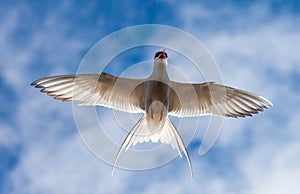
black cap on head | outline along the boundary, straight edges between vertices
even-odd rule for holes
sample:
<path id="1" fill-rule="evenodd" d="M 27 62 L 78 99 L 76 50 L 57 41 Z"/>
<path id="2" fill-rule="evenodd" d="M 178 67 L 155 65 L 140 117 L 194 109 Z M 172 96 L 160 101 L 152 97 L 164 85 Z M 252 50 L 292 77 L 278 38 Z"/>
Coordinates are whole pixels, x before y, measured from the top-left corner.
<path id="1" fill-rule="evenodd" d="M 165 54 L 165 58 L 169 58 L 168 57 L 167 53 L 163 51 L 160 51 L 156 53 L 154 57 L 154 60 L 156 58 L 163 53 Z"/>

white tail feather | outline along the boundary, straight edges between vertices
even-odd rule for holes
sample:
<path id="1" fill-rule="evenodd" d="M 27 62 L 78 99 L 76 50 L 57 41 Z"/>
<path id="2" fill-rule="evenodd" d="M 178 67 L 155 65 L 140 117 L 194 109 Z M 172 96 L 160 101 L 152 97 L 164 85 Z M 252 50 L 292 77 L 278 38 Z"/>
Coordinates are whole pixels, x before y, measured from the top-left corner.
<path id="1" fill-rule="evenodd" d="M 125 148 L 126 152 L 130 147 L 136 145 L 137 143 L 141 143 L 151 141 L 155 143 L 159 142 L 171 145 L 172 148 L 177 150 L 181 158 L 182 158 L 182 156 L 181 152 L 183 151 L 186 157 L 192 177 L 192 167 L 189 156 L 184 143 L 180 135 L 169 118 L 166 118 L 165 122 L 162 128 L 151 133 L 149 129 L 148 130 L 147 120 L 147 116 L 143 116 L 132 129 L 127 136 L 123 142 L 118 152 L 113 164 L 112 175 L 113 176 L 114 171 L 115 167 L 120 155 Z"/>

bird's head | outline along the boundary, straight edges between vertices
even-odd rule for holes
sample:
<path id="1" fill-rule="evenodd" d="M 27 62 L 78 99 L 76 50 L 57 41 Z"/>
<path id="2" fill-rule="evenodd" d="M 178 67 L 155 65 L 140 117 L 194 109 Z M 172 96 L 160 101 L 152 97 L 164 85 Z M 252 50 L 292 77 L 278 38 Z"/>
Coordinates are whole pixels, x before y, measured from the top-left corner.
<path id="1" fill-rule="evenodd" d="M 163 51 L 160 51 L 155 54 L 154 59 L 156 61 L 162 62 L 166 63 L 168 56 L 166 52 L 164 51 L 167 49 L 163 49 Z"/>

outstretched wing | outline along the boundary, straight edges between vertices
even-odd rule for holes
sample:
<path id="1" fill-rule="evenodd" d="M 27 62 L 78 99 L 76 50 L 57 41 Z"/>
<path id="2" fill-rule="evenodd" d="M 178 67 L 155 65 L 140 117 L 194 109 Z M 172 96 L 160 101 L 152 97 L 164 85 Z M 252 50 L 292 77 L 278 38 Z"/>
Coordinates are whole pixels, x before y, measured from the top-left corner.
<path id="1" fill-rule="evenodd" d="M 63 101 L 75 101 L 82 105 L 98 105 L 122 111 L 133 113 L 140 113 L 144 112 L 141 102 L 143 95 L 141 87 L 135 88 L 139 85 L 145 80 L 139 79 L 120 78 L 106 73 L 99 74 L 89 74 L 67 75 L 55 76 L 43 78 L 36 81 L 31 84 L 38 88 L 43 88 L 40 90 L 55 99 Z"/>
<path id="2" fill-rule="evenodd" d="M 239 117 L 252 116 L 252 114 L 256 114 L 264 109 L 271 107 L 272 103 L 266 99 L 260 96 L 253 94 L 249 92 L 237 89 L 230 87 L 217 84 L 212 82 L 208 82 L 200 84 L 191 84 L 185 83 L 171 82 L 170 85 L 174 92 L 171 93 L 169 115 L 180 117 L 192 117 L 206 115 L 216 115 L 230 117 Z"/>

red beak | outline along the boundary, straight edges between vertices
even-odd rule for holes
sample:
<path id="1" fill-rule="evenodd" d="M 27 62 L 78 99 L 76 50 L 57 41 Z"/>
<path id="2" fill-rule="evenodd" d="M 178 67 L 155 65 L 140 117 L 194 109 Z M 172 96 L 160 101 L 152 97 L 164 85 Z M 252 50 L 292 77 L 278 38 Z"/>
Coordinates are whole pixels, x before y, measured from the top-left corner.
<path id="1" fill-rule="evenodd" d="M 162 52 L 159 57 L 161 59 L 166 59 L 166 57 L 165 52 Z"/>
<path id="2" fill-rule="evenodd" d="M 167 49 L 163 49 L 163 50 L 159 57 L 161 59 L 166 59 L 166 57 L 165 50 Z"/>

